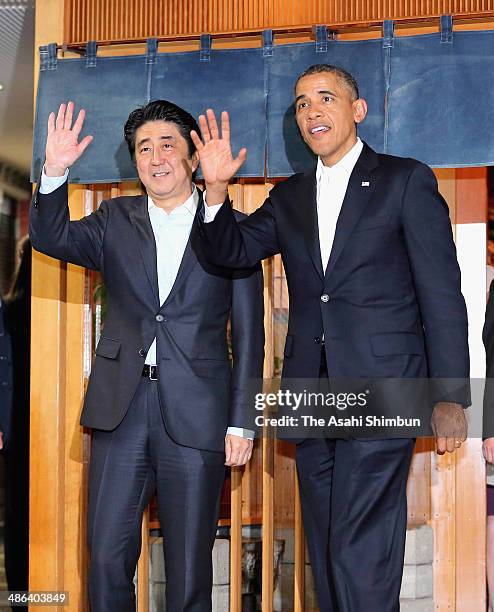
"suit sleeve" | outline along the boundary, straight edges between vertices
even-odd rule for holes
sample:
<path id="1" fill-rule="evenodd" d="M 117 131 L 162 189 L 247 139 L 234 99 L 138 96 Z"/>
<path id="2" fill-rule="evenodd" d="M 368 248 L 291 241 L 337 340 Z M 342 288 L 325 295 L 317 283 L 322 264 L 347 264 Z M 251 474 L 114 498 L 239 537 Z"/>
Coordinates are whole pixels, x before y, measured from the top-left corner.
<path id="1" fill-rule="evenodd" d="M 267 198 L 263 205 L 249 216 L 241 221 L 237 222 L 228 198 L 216 215 L 214 220 L 208 223 L 200 222 L 200 235 L 204 245 L 204 252 L 207 259 L 213 264 L 229 268 L 250 268 L 262 260 L 276 254 L 280 251 L 276 228 L 276 223 L 273 205 L 271 199 Z"/>
<path id="2" fill-rule="evenodd" d="M 233 271 L 231 317 L 231 331 L 233 362 L 229 426 L 253 430 L 253 402 L 254 394 L 261 390 L 262 383 L 264 352 L 264 321 L 263 276 L 260 263 L 254 269 Z"/>
<path id="3" fill-rule="evenodd" d="M 460 403 L 467 407 L 470 403 L 468 330 L 466 305 L 461 290 L 461 278 L 447 205 L 438 190 L 436 179 L 431 169 L 423 164 L 417 164 L 410 173 L 403 198 L 402 215 L 402 226 L 424 329 L 429 376 L 434 382 L 435 401 L 448 401 Z"/>
<path id="4" fill-rule="evenodd" d="M 86 217 L 76 221 L 70 221 L 68 202 L 68 187 L 66 182 L 50 194 L 43 194 L 37 191 L 33 197 L 30 209 L 30 226 L 29 233 L 32 244 L 35 249 L 54 258 L 95 270 L 102 270 L 103 241 L 108 219 L 108 206 L 106 201 L 102 202 L 99 209 Z"/>

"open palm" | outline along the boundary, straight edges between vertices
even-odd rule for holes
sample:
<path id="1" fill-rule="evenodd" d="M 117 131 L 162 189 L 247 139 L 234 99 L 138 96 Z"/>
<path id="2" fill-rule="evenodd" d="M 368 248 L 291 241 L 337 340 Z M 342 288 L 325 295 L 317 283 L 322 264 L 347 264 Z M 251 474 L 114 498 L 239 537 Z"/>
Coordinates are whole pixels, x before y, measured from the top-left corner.
<path id="1" fill-rule="evenodd" d="M 45 168 L 45 172 L 49 175 L 59 175 L 64 173 L 66 169 L 72 166 L 83 153 L 94 137 L 88 135 L 78 143 L 79 136 L 83 126 L 85 117 L 85 111 L 81 109 L 72 127 L 74 107 L 74 102 L 69 102 L 67 105 L 63 103 L 60 105 L 57 116 L 52 112 L 49 117 L 48 122 L 48 131 L 46 147 Z"/>
<path id="2" fill-rule="evenodd" d="M 219 129 L 213 109 L 208 109 L 206 115 L 199 115 L 199 125 L 201 132 L 202 140 L 195 131 L 191 131 L 191 136 L 198 152 L 202 171 L 206 184 L 217 186 L 227 184 L 236 173 L 245 161 L 247 152 L 243 147 L 236 158 L 233 157 L 230 140 L 230 126 L 228 113 L 224 110 L 221 115 L 221 135 Z"/>

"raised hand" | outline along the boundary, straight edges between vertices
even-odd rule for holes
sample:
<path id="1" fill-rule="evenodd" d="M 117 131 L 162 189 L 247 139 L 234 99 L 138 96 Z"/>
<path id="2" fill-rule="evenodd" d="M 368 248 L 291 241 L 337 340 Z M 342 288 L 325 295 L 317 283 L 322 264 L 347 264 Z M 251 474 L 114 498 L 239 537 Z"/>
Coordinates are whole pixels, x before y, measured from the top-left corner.
<path id="1" fill-rule="evenodd" d="M 78 142 L 78 138 L 84 124 L 85 114 L 84 108 L 80 110 L 73 126 L 72 125 L 74 106 L 74 102 L 69 102 L 68 104 L 62 103 L 59 108 L 57 116 L 53 111 L 48 118 L 48 131 L 46 147 L 45 167 L 45 172 L 47 176 L 61 176 L 65 173 L 66 169 L 73 165 L 82 154 L 94 138 L 90 134 Z"/>
<path id="2" fill-rule="evenodd" d="M 228 114 L 225 110 L 221 114 L 221 135 L 213 109 L 207 109 L 206 115 L 199 115 L 199 124 L 202 140 L 195 131 L 191 131 L 191 137 L 198 152 L 202 171 L 206 184 L 207 195 L 226 193 L 228 183 L 245 161 L 247 154 L 246 147 L 240 150 L 237 157 L 233 157 L 230 140 L 230 123 Z M 213 201 L 208 197 L 208 204 L 218 203 Z"/>

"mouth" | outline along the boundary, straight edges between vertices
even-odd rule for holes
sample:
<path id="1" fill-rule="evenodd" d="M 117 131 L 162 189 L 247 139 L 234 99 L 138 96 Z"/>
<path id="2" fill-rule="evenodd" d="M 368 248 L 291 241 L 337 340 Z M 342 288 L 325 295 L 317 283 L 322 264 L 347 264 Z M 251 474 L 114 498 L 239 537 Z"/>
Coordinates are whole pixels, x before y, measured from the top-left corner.
<path id="1" fill-rule="evenodd" d="M 154 172 L 152 176 L 156 178 L 164 177 L 170 174 L 170 172 L 168 171 L 165 171 L 161 172 Z"/>
<path id="2" fill-rule="evenodd" d="M 314 136 L 315 136 L 329 132 L 331 128 L 328 126 L 323 125 L 319 125 L 313 127 L 309 129 L 309 133 Z"/>

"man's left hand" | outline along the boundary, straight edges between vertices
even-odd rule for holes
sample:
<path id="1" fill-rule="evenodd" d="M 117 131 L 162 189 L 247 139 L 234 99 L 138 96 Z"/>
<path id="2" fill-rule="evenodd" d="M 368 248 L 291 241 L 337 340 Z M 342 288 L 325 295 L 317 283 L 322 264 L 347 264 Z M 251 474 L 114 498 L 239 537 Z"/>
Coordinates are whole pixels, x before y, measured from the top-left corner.
<path id="1" fill-rule="evenodd" d="M 230 466 L 241 466 L 246 464 L 251 458 L 253 446 L 253 441 L 236 435 L 227 434 L 225 437 L 225 465 Z"/>
<path id="2" fill-rule="evenodd" d="M 459 404 L 448 402 L 438 402 L 434 408 L 431 420 L 431 426 L 436 439 L 437 454 L 443 454 L 446 452 L 453 452 L 460 447 L 467 437 L 468 426 L 463 406 Z"/>
<path id="3" fill-rule="evenodd" d="M 195 131 L 191 131 L 191 137 L 199 155 L 202 173 L 205 181 L 207 197 L 206 205 L 222 204 L 227 194 L 228 183 L 233 177 L 245 161 L 247 154 L 246 148 L 241 148 L 238 155 L 235 159 L 232 153 L 230 139 L 230 128 L 229 115 L 225 110 L 221 114 L 221 132 L 213 110 L 208 108 L 206 115 L 199 115 L 199 124 L 202 140 Z"/>

